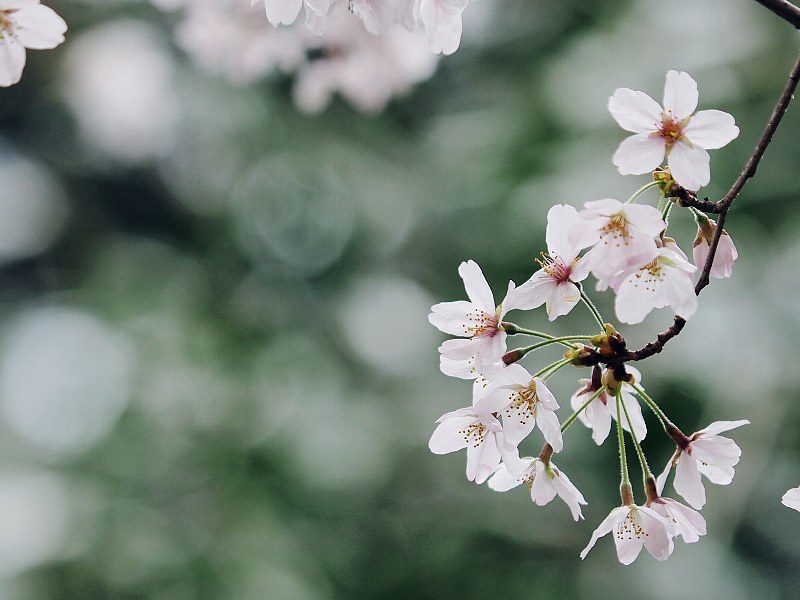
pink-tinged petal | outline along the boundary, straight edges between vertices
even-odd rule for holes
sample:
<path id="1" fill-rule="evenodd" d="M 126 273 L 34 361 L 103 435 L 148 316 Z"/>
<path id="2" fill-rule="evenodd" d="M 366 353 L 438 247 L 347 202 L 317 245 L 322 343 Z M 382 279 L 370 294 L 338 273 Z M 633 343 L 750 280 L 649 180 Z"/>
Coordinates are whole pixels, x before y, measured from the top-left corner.
<path id="1" fill-rule="evenodd" d="M 652 133 L 659 130 L 662 117 L 662 107 L 648 95 L 640 91 L 636 91 L 626 88 L 618 88 L 609 99 L 608 108 L 613 117 L 622 128 L 633 133 L 642 134 Z"/>
<path id="2" fill-rule="evenodd" d="M 467 446 L 467 476 L 470 481 L 474 480 L 476 484 L 482 484 L 488 479 L 500 464 L 501 458 L 494 435 L 486 433 L 485 442 L 477 446 Z"/>
<path id="3" fill-rule="evenodd" d="M 708 439 L 704 438 L 692 442 L 692 456 L 698 463 L 698 470 L 713 483 L 721 485 L 728 485 L 732 480 L 735 473 L 733 468 L 739 461 L 742 451 L 734 441 L 723 437 L 713 437 Z"/>
<path id="4" fill-rule="evenodd" d="M 457 271 L 464 281 L 465 289 L 470 300 L 476 307 L 493 315 L 496 309 L 492 292 L 479 266 L 471 260 L 466 262 L 462 262 Z"/>
<path id="5" fill-rule="evenodd" d="M 666 79 L 664 99 L 664 110 L 672 113 L 672 117 L 679 121 L 691 115 L 697 107 L 699 96 L 697 84 L 693 78 L 686 72 L 677 72 L 672 70 L 667 73 Z"/>
<path id="6" fill-rule="evenodd" d="M 554 411 L 560 408 L 558 403 L 552 393 L 543 381 L 543 380 L 538 377 L 534 377 L 533 380 L 535 384 L 536 394 L 540 405 L 545 409 L 549 411 Z"/>
<path id="7" fill-rule="evenodd" d="M 629 565 L 638 557 L 645 542 L 640 535 L 630 535 L 629 531 L 620 531 L 623 525 L 619 523 L 614 538 L 618 559 L 622 565 Z M 629 513 L 631 520 L 639 521 L 638 511 L 631 509 Z M 639 523 L 625 525 L 626 529 L 632 527 L 641 526 Z"/>
<path id="8" fill-rule="evenodd" d="M 800 511 L 800 487 L 789 489 L 783 496 L 781 502 L 786 506 L 795 510 Z"/>
<path id="9" fill-rule="evenodd" d="M 430 50 L 435 53 L 449 55 L 456 51 L 459 45 L 462 32 L 462 20 L 461 15 L 468 4 L 470 0 L 421 0 L 419 7 L 419 16 L 425 26 Z"/>
<path id="10" fill-rule="evenodd" d="M 646 532 L 644 539 L 644 546 L 653 557 L 662 561 L 667 559 L 675 548 L 672 539 L 672 527 L 665 518 L 650 508 L 646 507 L 638 507 L 637 511 L 642 524 Z"/>
<path id="11" fill-rule="evenodd" d="M 467 447 L 467 441 L 464 435 L 459 433 L 476 421 L 474 416 L 457 417 L 455 416 L 441 421 L 434 431 L 429 441 L 429 449 L 436 454 L 445 454 L 462 449 Z"/>
<path id="12" fill-rule="evenodd" d="M 40 4 L 40 0 L 0 0 L 0 10 L 23 9 L 21 8 L 33 6 Z"/>
<path id="13" fill-rule="evenodd" d="M 671 268 L 672 273 L 664 277 L 662 284 L 669 304 L 673 309 L 676 315 L 681 317 L 686 320 L 692 317 L 698 309 L 698 302 L 691 276 L 683 272 L 679 272 Z"/>
<path id="14" fill-rule="evenodd" d="M 648 237 L 652 238 L 660 234 L 666 228 L 666 224 L 663 219 L 660 211 L 652 206 L 646 205 L 632 204 L 624 207 L 624 213 L 627 220 Z"/>
<path id="15" fill-rule="evenodd" d="M 576 282 L 581 282 L 588 277 L 590 270 L 590 265 L 584 258 L 577 258 L 572 264 L 572 272 L 570 278 L 571 281 Z"/>
<path id="16" fill-rule="evenodd" d="M 26 59 L 25 49 L 22 45 L 12 38 L 8 36 L 0 40 L 0 87 L 6 87 L 16 84 L 20 79 L 25 65 Z"/>
<path id="17" fill-rule="evenodd" d="M 538 506 L 544 506 L 553 500 L 557 494 L 556 488 L 552 485 L 552 481 L 549 476 L 545 471 L 545 465 L 540 461 L 536 461 L 534 467 L 536 472 L 534 480 L 531 486 L 531 500 Z"/>
<path id="18" fill-rule="evenodd" d="M 640 405 L 634 396 L 628 392 L 623 390 L 622 393 L 622 401 L 629 417 L 637 440 L 641 442 L 647 436 L 647 429 L 645 421 L 643 417 Z M 623 413 L 623 426 L 626 431 L 631 431 L 628 421 L 625 417 L 625 413 Z"/>
<path id="19" fill-rule="evenodd" d="M 709 183 L 710 179 L 710 157 L 708 152 L 699 146 L 692 145 L 683 140 L 676 142 L 672 147 L 668 159 L 668 163 L 672 175 L 675 181 L 687 190 L 696 191 Z"/>
<path id="20" fill-rule="evenodd" d="M 739 135 L 740 130 L 735 124 L 734 117 L 728 113 L 717 110 L 703 110 L 693 116 L 688 124 L 684 129 L 684 135 L 694 144 L 708 150 L 724 147 Z"/>
<path id="21" fill-rule="evenodd" d="M 284 25 L 290 25 L 295 21 L 303 4 L 303 0 L 265 0 L 265 5 L 267 17 L 269 21 L 273 26 Z"/>
<path id="22" fill-rule="evenodd" d="M 650 172 L 660 166 L 664 159 L 666 150 L 666 145 L 663 138 L 647 134 L 637 134 L 627 138 L 622 141 L 612 157 L 612 161 L 622 175 L 637 174 L 642 174 Z"/>
<path id="23" fill-rule="evenodd" d="M 701 478 L 701 474 L 697 467 L 697 462 L 684 452 L 681 452 L 676 467 L 676 472 L 673 484 L 674 489 L 694 508 L 699 510 L 703 507 L 706 501 L 705 490 Z"/>
<path id="24" fill-rule="evenodd" d="M 630 509 L 628 506 L 622 506 L 612 510 L 609 514 L 594 531 L 588 544 L 580 554 L 580 558 L 583 560 L 599 539 L 601 537 L 609 533 L 616 528 L 617 524 L 625 519 Z"/>
<path id="25" fill-rule="evenodd" d="M 673 465 L 672 462 L 672 457 L 667 463 L 664 470 L 662 472 L 656 479 L 656 485 L 657 493 L 660 495 L 663 491 L 666 481 L 671 470 Z"/>
<path id="26" fill-rule="evenodd" d="M 657 302 L 657 297 L 654 289 L 644 284 L 640 284 L 640 279 L 633 274 L 619 286 L 615 302 L 615 310 L 618 320 L 627 324 L 636 324 L 641 323 L 652 310 Z"/>
<path id="27" fill-rule="evenodd" d="M 508 407 L 510 399 L 515 395 L 506 388 L 500 388 L 494 390 L 490 393 L 477 401 L 474 406 L 475 412 L 479 415 L 484 416 L 488 416 L 494 413 L 498 413 Z"/>
<path id="28" fill-rule="evenodd" d="M 684 543 L 694 543 L 698 541 L 701 536 L 707 534 L 706 522 L 700 513 L 670 498 L 658 498 L 651 506 L 652 509 L 672 524 L 676 536 L 682 536 Z"/>
<path id="29" fill-rule="evenodd" d="M 719 421 L 713 422 L 705 428 L 695 433 L 694 436 L 705 437 L 713 436 L 751 423 L 749 420 L 738 420 L 736 421 Z"/>
<path id="30" fill-rule="evenodd" d="M 710 274 L 714 278 L 726 278 L 731 276 L 733 265 L 738 257 L 738 252 L 732 239 L 727 232 L 723 230 L 720 239 Z M 708 245 L 707 247 L 706 256 L 708 252 Z"/>
<path id="31" fill-rule="evenodd" d="M 521 479 L 513 475 L 505 464 L 501 464 L 499 468 L 495 472 L 488 481 L 488 487 L 493 490 L 499 492 L 505 492 L 518 486 L 522 483 Z"/>
<path id="32" fill-rule="evenodd" d="M 18 41 L 28 48 L 33 49 L 52 49 L 64 41 L 64 34 L 67 29 L 67 25 L 61 17 L 48 7 L 40 5 L 35 5 L 30 7 L 23 8 L 13 14 L 17 26 L 16 31 Z"/>
<path id="33" fill-rule="evenodd" d="M 450 359 L 440 354 L 440 369 L 443 374 L 462 379 L 476 379 L 478 376 L 473 359 L 456 360 Z"/>
<path id="34" fill-rule="evenodd" d="M 537 411 L 536 422 L 545 439 L 553 448 L 554 452 L 560 452 L 563 448 L 563 439 L 558 418 L 554 412 L 548 411 L 540 408 Z"/>
<path id="35" fill-rule="evenodd" d="M 550 321 L 554 321 L 557 317 L 562 316 L 567 314 L 576 306 L 580 299 L 580 292 L 577 286 L 573 283 L 568 281 L 560 283 L 555 287 L 547 304 L 546 309 Z"/>
<path id="36" fill-rule="evenodd" d="M 597 445 L 601 445 L 609 435 L 612 419 L 612 414 L 607 405 L 598 399 L 591 402 L 584 412 L 589 426 L 592 430 L 592 437 Z"/>
<path id="37" fill-rule="evenodd" d="M 505 442 L 514 447 L 518 446 L 532 431 L 535 425 L 537 419 L 531 418 L 527 411 L 527 405 L 525 405 L 525 410 L 521 410 L 512 405 L 503 411 L 503 429 Z"/>
<path id="38" fill-rule="evenodd" d="M 549 275 L 543 270 L 539 270 L 528 280 L 515 289 L 512 295 L 508 300 L 509 310 L 515 309 L 526 310 L 537 308 L 546 302 L 557 285 Z"/>
<path id="39" fill-rule="evenodd" d="M 469 301 L 455 301 L 453 302 L 443 302 L 432 306 L 428 319 L 430 323 L 445 333 L 458 336 L 470 336 L 471 334 L 467 329 L 469 320 L 467 315 L 475 309 Z"/>
<path id="40" fill-rule="evenodd" d="M 572 260 L 577 254 L 579 249 L 570 240 L 570 232 L 573 228 L 581 219 L 576 208 L 570 205 L 555 205 L 549 210 L 547 218 L 546 240 L 548 251 L 551 255 L 555 254 L 566 262 Z"/>
<path id="41" fill-rule="evenodd" d="M 552 479 L 552 483 L 558 494 L 568 506 L 575 521 L 583 519 L 583 516 L 580 507 L 581 504 L 586 505 L 587 503 L 580 492 L 563 472 L 559 472 L 552 463 L 551 466 L 557 475 Z"/>
<path id="42" fill-rule="evenodd" d="M 438 349 L 441 355 L 451 360 L 459 361 L 472 359 L 476 355 L 476 351 L 480 348 L 482 340 L 470 338 L 468 339 L 455 339 L 447 340 L 440 345 Z"/>

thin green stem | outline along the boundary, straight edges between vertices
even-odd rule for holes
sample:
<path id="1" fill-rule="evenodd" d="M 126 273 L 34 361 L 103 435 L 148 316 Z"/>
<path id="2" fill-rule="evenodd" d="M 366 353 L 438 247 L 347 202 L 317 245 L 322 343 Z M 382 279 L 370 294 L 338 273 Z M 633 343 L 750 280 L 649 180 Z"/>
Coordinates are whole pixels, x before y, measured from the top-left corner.
<path id="1" fill-rule="evenodd" d="M 542 377 L 544 381 L 554 373 L 563 367 L 572 362 L 571 358 L 566 359 L 561 359 L 549 365 L 535 374 L 534 377 Z"/>
<path id="2" fill-rule="evenodd" d="M 636 191 L 626 202 L 626 204 L 632 203 L 647 190 L 662 184 L 662 182 L 658 181 L 654 181 L 647 184 Z"/>
<path id="3" fill-rule="evenodd" d="M 621 409 L 620 411 L 621 397 L 619 393 L 616 397 L 617 423 L 616 424 L 618 436 L 620 463 L 622 482 L 622 486 L 630 486 L 624 438 L 621 417 Z"/>
<path id="4" fill-rule="evenodd" d="M 673 425 L 666 415 L 654 400 L 653 400 L 645 393 L 643 389 L 634 383 L 629 385 L 636 391 L 639 396 L 643 398 L 659 419 L 665 429 L 667 429 L 667 424 Z"/>
<path id="5" fill-rule="evenodd" d="M 517 334 L 528 335 L 550 341 L 557 340 L 557 337 L 541 332 L 520 327 L 515 324 L 505 322 L 501 325 L 512 335 Z M 570 336 L 564 339 L 588 339 L 592 336 Z M 574 347 L 574 345 L 561 341 L 557 342 L 568 347 Z"/>
<path id="6" fill-rule="evenodd" d="M 620 392 L 618 401 L 625 415 L 626 420 L 628 424 L 630 433 L 637 453 L 642 470 L 643 481 L 646 482 L 652 475 L 640 444 L 635 434 L 634 428 L 625 404 L 621 398 L 621 392 Z"/>
<path id="7" fill-rule="evenodd" d="M 668 201 L 662 212 L 662 220 L 666 221 L 664 223 L 668 222 L 668 217 L 671 210 L 674 205 L 674 202 L 670 201 Z"/>
<path id="8" fill-rule="evenodd" d="M 586 305 L 592 313 L 594 317 L 600 326 L 601 330 L 605 331 L 605 322 L 597 309 L 590 299 L 581 286 L 580 289 L 581 298 Z"/>
<path id="9" fill-rule="evenodd" d="M 551 344 L 558 343 L 560 344 L 567 341 L 574 340 L 589 340 L 592 336 L 566 336 L 550 339 L 534 344 L 530 346 L 517 349 L 517 351 L 523 356 L 532 351 L 546 346 Z M 566 344 L 571 348 L 577 348 L 578 346 L 574 344 Z"/>
<path id="10" fill-rule="evenodd" d="M 561 426 L 561 433 L 565 432 L 566 430 L 578 417 L 587 407 L 590 403 L 594 400 L 605 390 L 605 385 L 598 390 L 575 411 Z"/>

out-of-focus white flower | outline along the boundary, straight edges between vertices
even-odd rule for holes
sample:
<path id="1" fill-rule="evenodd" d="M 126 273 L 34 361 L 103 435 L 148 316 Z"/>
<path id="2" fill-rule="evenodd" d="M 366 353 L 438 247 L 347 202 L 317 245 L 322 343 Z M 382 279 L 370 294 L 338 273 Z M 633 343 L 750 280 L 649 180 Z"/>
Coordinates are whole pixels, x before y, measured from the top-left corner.
<path id="1" fill-rule="evenodd" d="M 465 338 L 445 341 L 439 349 L 443 357 L 451 360 L 464 361 L 473 366 L 496 362 L 506 351 L 506 332 L 502 329 L 501 322 L 507 310 L 506 300 L 496 307 L 492 292 L 479 266 L 472 260 L 460 264 L 458 271 L 464 282 L 469 301 L 442 302 L 433 306 L 428 321 L 443 332 Z M 514 283 L 509 281 L 507 300 L 514 289 Z"/>
<path id="2" fill-rule="evenodd" d="M 644 506 L 627 505 L 613 509 L 609 515 L 598 527 L 593 533 L 589 543 L 580 555 L 581 559 L 585 558 L 599 538 L 613 531 L 616 548 L 619 561 L 625 565 L 631 564 L 638 556 L 643 546 L 656 560 L 666 560 L 674 549 L 673 541 L 674 531 L 670 522 L 664 517 L 652 509 Z"/>
<path id="3" fill-rule="evenodd" d="M 716 278 L 726 278 L 731 276 L 733 265 L 738 257 L 738 252 L 730 235 L 723 228 L 709 275 Z M 703 269 L 710 250 L 710 245 L 716 230 L 716 222 L 706 218 L 706 222 L 699 225 L 693 248 L 693 254 L 694 262 L 698 269 Z"/>
<path id="4" fill-rule="evenodd" d="M 800 511 L 800 487 L 796 487 L 789 490 L 783 495 L 781 502 L 786 506 L 795 510 Z"/>
<path id="5" fill-rule="evenodd" d="M 516 298 L 515 305 L 520 309 L 533 309 L 545 304 L 550 321 L 570 312 L 580 299 L 580 291 L 576 283 L 585 279 L 589 273 L 588 262 L 578 258 L 580 247 L 570 241 L 570 233 L 574 226 L 581 220 L 576 209 L 568 205 L 555 205 L 549 210 L 546 237 L 548 252 L 540 262 L 542 268 L 527 281 L 519 286 L 515 292 Z"/>
<path id="6" fill-rule="evenodd" d="M 587 261 L 591 271 L 598 279 L 598 289 L 606 289 L 613 277 L 625 270 L 641 267 L 658 257 L 658 251 L 654 238 L 665 229 L 666 225 L 659 211 L 652 206 L 632 204 L 624 204 L 615 199 L 608 198 L 585 203 L 585 208 L 579 214 L 581 219 L 574 224 L 568 237 L 572 243 L 581 248 L 594 246 L 581 260 Z"/>
<path id="7" fill-rule="evenodd" d="M 748 424 L 748 419 L 738 421 L 717 421 L 690 436 L 690 441 L 686 448 L 677 450 L 657 479 L 657 488 L 660 495 L 673 464 L 676 468 L 676 474 L 673 483 L 675 489 L 694 509 L 701 509 L 706 501 L 705 490 L 700 475 L 706 476 L 713 484 L 726 485 L 731 483 L 735 473 L 734 467 L 739 461 L 741 450 L 735 442 L 717 434 Z"/>
<path id="8" fill-rule="evenodd" d="M 598 446 L 602 444 L 609 434 L 612 420 L 617 418 L 615 398 L 603 390 L 579 415 L 579 420 L 592 430 L 592 438 Z M 633 425 L 633 429 L 638 441 L 643 440 L 647 434 L 646 424 L 643 417 L 639 403 L 631 392 L 631 386 L 626 382 L 622 382 L 620 391 L 622 401 Z M 576 411 L 601 388 L 599 382 L 593 383 L 591 379 L 580 379 L 579 384 L 583 386 L 571 396 L 571 407 Z M 634 367 L 626 364 L 626 370 L 633 376 L 636 383 L 641 386 L 641 373 Z M 623 428 L 630 432 L 630 427 L 623 412 Z"/>
<path id="9" fill-rule="evenodd" d="M 617 89 L 609 101 L 609 111 L 622 128 L 635 134 L 623 140 L 612 159 L 621 174 L 642 174 L 653 170 L 659 166 L 666 156 L 673 178 L 683 187 L 694 192 L 710 182 L 710 157 L 706 150 L 721 148 L 737 137 L 739 130 L 730 114 L 716 110 L 704 110 L 692 115 L 696 109 L 699 96 L 696 82 L 687 73 L 672 71 L 667 72 L 663 108 L 647 94 L 626 88 Z"/>
<path id="10" fill-rule="evenodd" d="M 588 504 L 583 496 L 566 475 L 562 472 L 551 462 L 547 464 L 538 458 L 527 457 L 520 459 L 524 467 L 520 475 L 514 475 L 504 461 L 488 481 L 488 486 L 492 489 L 499 492 L 507 491 L 524 483 L 529 487 L 532 501 L 539 506 L 545 506 L 558 495 L 568 506 L 575 521 L 583 518 L 580 506 Z"/>
<path id="11" fill-rule="evenodd" d="M 693 284 L 692 275 L 696 270 L 676 244 L 668 243 L 657 249 L 658 254 L 652 261 L 631 272 L 623 272 L 611 282 L 611 287 L 616 291 L 615 310 L 618 318 L 621 322 L 631 324 L 640 323 L 655 308 L 672 307 L 676 315 L 688 320 L 696 311 L 698 303 Z"/>
<path id="12" fill-rule="evenodd" d="M 669 498 L 658 497 L 650 504 L 650 508 L 663 517 L 672 525 L 675 537 L 682 536 L 685 543 L 693 543 L 698 541 L 701 536 L 706 534 L 706 524 L 705 520 L 700 513 L 693 509 L 688 507 L 677 501 Z"/>
<path id="13" fill-rule="evenodd" d="M 26 62 L 26 49 L 52 49 L 63 42 L 67 26 L 63 19 L 50 8 L 40 4 L 38 0 L 0 0 L 0 87 L 7 87 L 19 81 Z"/>
<path id="14" fill-rule="evenodd" d="M 533 431 L 533 427 L 537 425 L 547 441 L 557 453 L 564 447 L 558 418 L 555 413 L 559 406 L 553 395 L 542 380 L 538 377 L 534 377 L 521 365 L 511 364 L 505 370 L 493 372 L 490 377 L 501 386 L 486 396 L 494 406 L 499 406 L 503 421 L 503 429 L 506 442 L 514 448 Z"/>

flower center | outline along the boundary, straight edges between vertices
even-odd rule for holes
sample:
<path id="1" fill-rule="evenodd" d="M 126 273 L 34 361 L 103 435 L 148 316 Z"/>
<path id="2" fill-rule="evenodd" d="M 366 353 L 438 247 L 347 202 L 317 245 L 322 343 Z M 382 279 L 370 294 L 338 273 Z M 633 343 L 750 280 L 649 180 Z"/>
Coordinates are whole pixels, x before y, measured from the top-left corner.
<path id="1" fill-rule="evenodd" d="M 536 417 L 536 406 L 538 399 L 535 388 L 530 386 L 522 387 L 509 397 L 510 403 L 504 412 L 509 419 L 516 413 L 518 419 L 521 425 L 525 425 L 529 419 Z"/>
<path id="2" fill-rule="evenodd" d="M 634 287 L 644 286 L 645 290 L 651 292 L 655 292 L 659 283 L 663 282 L 664 276 L 664 271 L 658 257 L 650 263 L 641 268 L 638 272 L 633 275 L 634 279 L 633 283 Z"/>
<path id="3" fill-rule="evenodd" d="M 688 119 L 681 121 L 676 120 L 672 115 L 670 110 L 663 113 L 661 125 L 657 133 L 665 142 L 668 148 L 677 141 L 683 140 L 683 130 L 687 123 Z"/>
<path id="4" fill-rule="evenodd" d="M 606 246 L 610 242 L 614 243 L 618 247 L 623 244 L 628 246 L 628 241 L 630 237 L 630 231 L 627 220 L 623 212 L 611 216 L 604 226 L 601 229 L 601 238 Z"/>
<path id="5" fill-rule="evenodd" d="M 536 258 L 535 260 L 548 275 L 558 283 L 568 282 L 572 271 L 572 266 L 567 266 L 559 256 L 541 252 L 541 258 Z"/>
<path id="6" fill-rule="evenodd" d="M 498 333 L 499 327 L 498 313 L 491 314 L 478 309 L 467 314 L 467 320 L 464 326 L 464 336 L 473 338 L 481 336 L 485 336 L 492 337 Z"/>
<path id="7" fill-rule="evenodd" d="M 464 429 L 459 431 L 459 434 L 463 435 L 464 439 L 468 446 L 470 445 L 477 448 L 484 442 L 486 428 L 484 424 L 480 422 L 476 422 Z"/>
<path id="8" fill-rule="evenodd" d="M 632 509 L 626 516 L 625 520 L 618 523 L 617 525 L 615 534 L 618 539 L 623 540 L 631 540 L 635 537 L 636 538 L 648 537 L 649 535 L 642 526 L 637 517 L 639 515 Z"/>
<path id="9" fill-rule="evenodd" d="M 13 21 L 9 15 L 11 14 L 12 10 L 0 10 L 0 40 L 4 39 L 6 31 L 9 35 L 13 35 L 13 29 L 12 31 Z"/>

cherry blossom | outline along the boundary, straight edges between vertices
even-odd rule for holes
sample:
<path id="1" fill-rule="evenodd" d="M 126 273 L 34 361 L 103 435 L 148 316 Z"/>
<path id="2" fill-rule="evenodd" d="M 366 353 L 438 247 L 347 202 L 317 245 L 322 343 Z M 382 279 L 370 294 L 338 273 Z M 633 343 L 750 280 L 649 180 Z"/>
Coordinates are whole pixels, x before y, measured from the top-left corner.
<path id="1" fill-rule="evenodd" d="M 517 364 L 511 364 L 504 371 L 496 370 L 492 375 L 496 385 L 501 385 L 487 396 L 487 400 L 491 401 L 493 405 L 501 407 L 499 411 L 502 415 L 505 439 L 508 444 L 515 447 L 532 432 L 534 426 L 538 426 L 545 439 L 557 453 L 564 447 L 558 418 L 555 413 L 559 406 L 555 398 L 541 378 L 532 376 L 525 368 Z"/>
<path id="2" fill-rule="evenodd" d="M 581 248 L 594 246 L 581 260 L 587 261 L 590 270 L 598 279 L 598 289 L 605 289 L 612 278 L 624 270 L 641 267 L 658 257 L 658 251 L 654 238 L 665 229 L 666 225 L 659 211 L 652 206 L 632 204 L 624 204 L 615 199 L 607 198 L 585 203 L 585 207 L 578 215 L 582 218 L 572 226 L 569 235 L 570 242 Z"/>
<path id="3" fill-rule="evenodd" d="M 577 258 L 581 248 L 570 241 L 570 232 L 581 219 L 574 207 L 567 205 L 555 205 L 549 210 L 546 237 L 548 252 L 538 261 L 542 268 L 527 281 L 518 287 L 516 293 L 518 309 L 534 309 L 545 303 L 550 322 L 570 312 L 580 299 L 580 290 L 576 284 L 586 278 L 589 273 L 589 266 L 587 261 Z"/>
<path id="4" fill-rule="evenodd" d="M 795 510 L 800 511 L 800 487 L 796 487 L 789 490 L 783 495 L 781 502 L 786 506 Z M 491 487 L 491 480 L 490 485 Z"/>
<path id="5" fill-rule="evenodd" d="M 436 454 L 445 454 L 465 448 L 467 449 L 467 462 L 466 473 L 468 480 L 481 484 L 496 470 L 507 448 L 503 438 L 503 427 L 494 415 L 501 407 L 486 398 L 472 407 L 466 407 L 442 415 L 437 421 L 438 425 L 429 441 L 429 449 Z"/>
<path id="6" fill-rule="evenodd" d="M 623 272 L 613 279 L 610 285 L 616 292 L 615 311 L 619 320 L 624 323 L 633 324 L 640 323 L 655 308 L 671 306 L 676 315 L 688 320 L 697 310 L 698 302 L 692 277 L 696 269 L 676 244 L 668 242 L 657 248 L 657 255 L 654 259 L 638 269 L 631 272 Z"/>
<path id="7" fill-rule="evenodd" d="M 592 430 L 592 438 L 597 445 L 601 445 L 607 437 L 611 429 L 612 417 L 615 421 L 617 417 L 615 398 L 604 389 L 579 415 L 579 420 Z M 648 433 L 639 403 L 632 393 L 630 384 L 622 383 L 620 391 L 622 402 L 632 423 L 637 440 L 642 441 Z M 575 410 L 579 410 L 584 403 L 602 387 L 601 382 L 590 379 L 582 379 L 578 381 L 582 387 L 571 396 L 571 407 Z M 634 377 L 634 381 L 641 387 L 641 373 L 634 367 L 626 365 L 626 370 Z M 623 428 L 630 432 L 630 427 L 623 413 Z"/>
<path id="8" fill-rule="evenodd" d="M 675 533 L 671 523 L 664 517 L 651 508 L 630 504 L 613 509 L 608 516 L 593 533 L 589 543 L 580 554 L 581 559 L 585 558 L 588 553 L 594 546 L 599 538 L 613 531 L 616 548 L 619 561 L 625 565 L 631 564 L 638 556 L 643 546 L 656 560 L 666 560 L 674 549 L 672 538 Z"/>
<path id="9" fill-rule="evenodd" d="M 693 543 L 698 541 L 701 536 L 706 534 L 706 522 L 700 513 L 693 509 L 688 507 L 677 501 L 669 498 L 657 497 L 650 505 L 651 509 L 666 519 L 671 525 L 674 532 L 674 537 L 682 536 L 684 543 Z"/>
<path id="10" fill-rule="evenodd" d="M 749 420 L 717 421 L 690 436 L 686 448 L 678 448 L 657 480 L 659 494 L 673 465 L 677 468 L 673 484 L 675 490 L 695 509 L 701 509 L 706 501 L 705 490 L 701 478 L 702 474 L 713 483 L 719 485 L 726 485 L 731 483 L 735 473 L 734 467 L 739 461 L 741 450 L 735 442 L 717 434 L 749 424 Z"/>
<path id="11" fill-rule="evenodd" d="M 661 164 L 666 157 L 673 177 L 677 183 L 688 190 L 696 191 L 710 182 L 710 158 L 707 150 L 722 148 L 738 136 L 739 130 L 730 114 L 716 110 L 702 110 L 693 115 L 698 103 L 699 96 L 696 81 L 686 73 L 671 70 L 667 72 L 663 107 L 645 93 L 625 88 L 617 89 L 609 101 L 608 109 L 621 128 L 636 134 L 623 140 L 612 159 L 621 174 L 642 174 L 653 170 Z"/>
<path id="12" fill-rule="evenodd" d="M 738 252 L 728 232 L 723 228 L 718 244 L 716 254 L 713 261 L 710 276 L 717 278 L 729 278 L 732 273 L 733 264 L 738 257 Z M 715 221 L 702 216 L 693 246 L 693 254 L 694 262 L 698 269 L 702 269 L 707 259 L 712 241 L 717 227 Z"/>
<path id="13" fill-rule="evenodd" d="M 501 304 L 496 306 L 492 292 L 479 266 L 472 260 L 460 264 L 458 271 L 463 280 L 469 301 L 442 302 L 433 306 L 429 315 L 429 322 L 445 333 L 465 338 L 445 341 L 439 348 L 441 355 L 450 360 L 472 361 L 472 365 L 496 362 L 506 350 L 506 333 L 501 326 L 502 320 L 508 308 L 506 300 L 510 299 L 515 288 L 513 282 L 509 282 L 507 297 Z M 449 362 L 450 369 L 456 368 Z"/>
<path id="14" fill-rule="evenodd" d="M 532 501 L 539 506 L 545 506 L 558 495 L 568 506 L 575 521 L 583 518 L 580 506 L 587 504 L 583 496 L 566 475 L 557 468 L 552 462 L 546 463 L 539 458 L 526 457 L 519 460 L 523 467 L 520 475 L 516 476 L 504 461 L 488 481 L 488 486 L 492 489 L 499 492 L 505 492 L 524 483 L 529 487 Z"/>
<path id="15" fill-rule="evenodd" d="M 50 8 L 40 4 L 38 0 L 0 0 L 0 87 L 7 87 L 16 83 L 20 80 L 26 61 L 26 49 L 52 49 L 63 42 L 67 26 L 63 19 Z"/>

